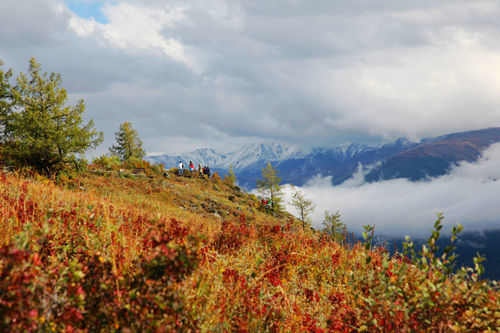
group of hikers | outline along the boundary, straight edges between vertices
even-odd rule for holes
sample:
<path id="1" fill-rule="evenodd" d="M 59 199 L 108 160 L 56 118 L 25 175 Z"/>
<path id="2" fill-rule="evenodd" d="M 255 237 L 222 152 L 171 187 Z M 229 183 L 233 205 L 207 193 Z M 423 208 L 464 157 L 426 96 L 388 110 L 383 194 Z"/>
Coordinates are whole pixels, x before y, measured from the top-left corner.
<path id="1" fill-rule="evenodd" d="M 272 200 L 268 199 L 262 199 L 260 205 L 264 210 L 268 211 L 272 211 L 273 209 L 273 205 Z"/>
<path id="2" fill-rule="evenodd" d="M 206 176 L 209 177 L 211 176 L 211 171 L 209 167 L 207 166 L 203 166 L 202 168 L 201 164 L 198 164 L 198 173 L 200 177 Z M 185 167 L 183 162 L 179 160 L 178 169 L 178 175 L 180 176 L 184 175 L 184 173 Z M 191 176 L 195 171 L 195 167 L 193 162 L 189 160 L 188 169 L 185 170 L 189 170 Z"/>

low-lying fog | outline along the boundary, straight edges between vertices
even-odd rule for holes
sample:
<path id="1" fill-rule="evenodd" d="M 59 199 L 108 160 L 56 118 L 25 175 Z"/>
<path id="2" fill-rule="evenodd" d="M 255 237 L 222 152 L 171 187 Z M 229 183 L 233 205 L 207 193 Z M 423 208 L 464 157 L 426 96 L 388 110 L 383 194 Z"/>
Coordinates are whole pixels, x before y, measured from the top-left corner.
<path id="1" fill-rule="evenodd" d="M 330 177 L 325 178 L 318 176 L 302 187 L 283 186 L 287 211 L 296 214 L 296 210 L 290 205 L 291 195 L 297 189 L 302 191 L 307 199 L 311 200 L 316 206 L 311 218 L 315 227 L 321 227 L 325 210 L 332 212 L 340 211 L 343 221 L 347 226 L 349 231 L 360 232 L 365 224 L 375 224 L 375 234 L 400 237 L 407 235 L 414 237 L 428 236 L 435 220 L 437 213 L 442 212 L 445 216 L 445 230 L 449 230 L 452 225 L 460 223 L 464 226 L 464 232 L 491 229 L 500 229 L 500 144 L 495 144 L 485 151 L 480 159 L 474 163 L 464 162 L 453 168 L 449 174 L 424 181 L 412 182 L 405 179 L 399 179 L 370 183 L 364 182 L 364 175 L 361 170 L 352 178 L 338 186 L 332 186 Z"/>

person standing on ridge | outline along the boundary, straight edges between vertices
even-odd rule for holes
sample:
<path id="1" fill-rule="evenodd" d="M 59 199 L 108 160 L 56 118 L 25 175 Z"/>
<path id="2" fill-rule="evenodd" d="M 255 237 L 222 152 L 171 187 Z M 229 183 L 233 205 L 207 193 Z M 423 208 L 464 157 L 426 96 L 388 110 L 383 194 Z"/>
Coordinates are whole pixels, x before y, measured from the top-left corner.
<path id="1" fill-rule="evenodd" d="M 194 170 L 194 165 L 192 161 L 190 161 L 189 164 L 189 169 L 192 173 Z"/>
<path id="2" fill-rule="evenodd" d="M 184 166 L 182 161 L 179 161 L 178 168 L 178 172 L 179 176 L 183 175 L 183 170 Z"/>

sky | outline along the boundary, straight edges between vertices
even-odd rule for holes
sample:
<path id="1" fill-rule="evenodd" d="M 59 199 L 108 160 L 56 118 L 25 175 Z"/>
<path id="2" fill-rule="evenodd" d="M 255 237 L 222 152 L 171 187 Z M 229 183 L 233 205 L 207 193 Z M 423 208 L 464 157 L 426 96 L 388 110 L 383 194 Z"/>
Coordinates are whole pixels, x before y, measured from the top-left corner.
<path id="1" fill-rule="evenodd" d="M 444 213 L 444 233 L 449 233 L 453 225 L 463 224 L 465 232 L 482 232 L 494 229 L 498 230 L 500 225 L 500 209 L 498 200 L 500 191 L 500 142 L 489 147 L 478 161 L 474 163 L 463 162 L 453 168 L 449 174 L 437 178 L 414 182 L 403 179 L 396 179 L 367 184 L 361 171 L 352 178 L 339 186 L 332 186 L 331 179 L 318 177 L 302 187 L 284 186 L 284 202 L 288 211 L 297 215 L 296 209 L 290 203 L 292 194 L 299 190 L 303 196 L 314 203 L 314 210 L 311 216 L 313 226 L 321 229 L 325 211 L 332 213 L 339 212 L 349 231 L 360 233 L 365 225 L 374 225 L 376 235 L 399 237 L 406 235 L 416 238 L 426 238 L 430 235 L 438 213 Z"/>
<path id="2" fill-rule="evenodd" d="M 87 106 L 86 117 L 94 120 L 98 129 L 104 132 L 105 141 L 94 154 L 106 153 L 121 122 L 130 121 L 140 134 L 147 152 L 180 153 L 203 147 L 230 150 L 242 143 L 268 141 L 305 145 L 328 146 L 347 142 L 380 143 L 404 136 L 414 140 L 458 131 L 500 126 L 500 0 L 388 0 L 384 1 L 362 0 L 337 1 L 325 0 L 189 0 L 0 0 L 0 58 L 17 73 L 27 70 L 29 58 L 35 56 L 46 72 L 60 72 L 71 103 L 83 98 Z"/>

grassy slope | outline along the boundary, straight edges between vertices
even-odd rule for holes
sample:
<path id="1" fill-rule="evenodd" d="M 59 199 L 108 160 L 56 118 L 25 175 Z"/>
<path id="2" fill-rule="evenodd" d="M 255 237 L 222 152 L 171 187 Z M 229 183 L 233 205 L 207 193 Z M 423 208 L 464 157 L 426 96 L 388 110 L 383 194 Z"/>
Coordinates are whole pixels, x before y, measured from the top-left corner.
<path id="1" fill-rule="evenodd" d="M 259 210 L 256 198 L 214 179 L 144 177 L 126 178 L 115 175 L 88 175 L 77 180 L 66 180 L 61 187 L 43 179 L 28 179 L 0 173 L 0 245 L 6 245 L 0 255 L 0 329 L 88 331 L 155 330 L 161 326 L 167 331 L 331 331 L 335 332 L 370 331 L 497 331 L 500 326 L 500 293 L 496 287 L 464 274 L 447 277 L 434 267 L 420 268 L 399 258 L 390 258 L 383 249 L 368 250 L 361 244 L 346 248 L 311 230 L 302 230 L 294 219 L 287 214 L 276 217 Z"/>

